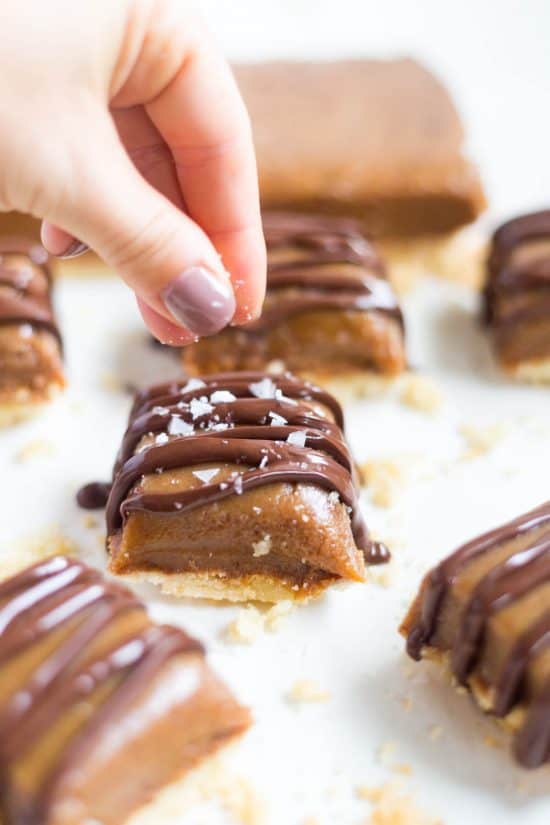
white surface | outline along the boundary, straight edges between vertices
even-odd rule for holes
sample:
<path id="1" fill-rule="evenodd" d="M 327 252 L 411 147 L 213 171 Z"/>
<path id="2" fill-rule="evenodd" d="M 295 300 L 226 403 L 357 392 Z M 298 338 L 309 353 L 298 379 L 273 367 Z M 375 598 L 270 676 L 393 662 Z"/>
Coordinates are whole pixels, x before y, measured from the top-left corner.
<path id="1" fill-rule="evenodd" d="M 477 323 L 475 296 L 457 287 L 428 283 L 405 302 L 413 362 L 438 379 L 448 400 L 442 413 L 432 418 L 389 401 L 367 401 L 348 410 L 348 431 L 359 458 L 421 453 L 427 472 L 409 482 L 396 506 L 386 512 L 365 504 L 374 529 L 403 537 L 404 547 L 395 550 L 395 579 L 388 589 L 371 584 L 335 591 L 316 604 L 293 613 L 280 633 L 263 635 L 250 647 L 227 645 L 219 635 L 237 608 L 178 604 L 145 589 L 156 616 L 179 622 L 207 643 L 213 664 L 252 707 L 257 723 L 235 757 L 238 766 L 266 798 L 272 825 L 301 825 L 306 816 L 317 816 L 320 825 L 360 825 L 368 815 L 369 805 L 353 798 L 355 783 L 378 784 L 394 774 L 377 759 L 377 749 L 385 742 L 396 742 L 395 762 L 412 764 L 415 773 L 405 781 L 421 805 L 449 825 L 485 823 L 547 825 L 550 817 L 550 772 L 526 774 L 513 766 L 506 750 L 486 747 L 482 737 L 499 733 L 425 666 L 408 665 L 396 628 L 424 570 L 465 539 L 540 502 L 549 495 L 550 437 L 550 391 L 506 384 L 496 374 Z M 311 0 L 209 0 L 202 4 L 232 56 L 316 55 L 414 53 L 439 70 L 457 94 L 468 121 L 472 145 L 493 196 L 494 216 L 541 205 L 550 192 L 548 91 L 550 86 L 548 37 L 550 4 L 545 0 L 452 3 L 433 0 L 368 2 Z M 81 543 L 86 558 L 104 564 L 96 531 L 85 530 L 73 497 L 80 483 L 108 476 L 126 419 L 129 397 L 102 388 L 105 371 L 130 381 L 160 379 L 178 365 L 148 346 L 129 291 L 114 279 L 61 282 L 59 300 L 69 362 L 70 391 L 41 418 L 0 436 L 0 460 L 4 469 L 0 551 L 7 551 L 13 539 L 55 523 Z M 463 446 L 456 427 L 462 423 L 510 422 L 511 431 L 489 456 L 468 462 L 455 461 Z M 298 678 L 313 679 L 333 694 L 330 703 L 295 708 L 285 701 L 285 693 Z M 16 453 L 37 438 L 54 443 L 54 454 L 17 462 Z M 442 736 L 435 742 L 428 736 L 432 726 L 442 726 Z M 407 712 L 401 702 L 406 696 L 413 704 Z M 194 814 L 184 822 L 198 823 Z"/>

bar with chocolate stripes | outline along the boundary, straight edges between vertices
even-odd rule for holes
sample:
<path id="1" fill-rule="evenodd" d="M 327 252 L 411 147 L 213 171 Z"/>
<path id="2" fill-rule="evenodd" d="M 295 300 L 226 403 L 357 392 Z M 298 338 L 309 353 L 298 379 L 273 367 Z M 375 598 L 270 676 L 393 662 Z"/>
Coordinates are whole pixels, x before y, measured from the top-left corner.
<path id="1" fill-rule="evenodd" d="M 106 514 L 111 573 L 157 582 L 170 594 L 236 600 L 277 601 L 281 599 L 304 600 L 315 595 L 335 581 L 363 581 L 366 561 L 374 564 L 386 560 L 387 550 L 370 540 L 359 508 L 356 470 L 342 431 L 343 413 L 336 399 L 322 389 L 288 374 L 274 378 L 262 373 L 230 373 L 159 385 L 137 395 L 109 485 L 90 484 L 78 493 L 79 504 L 86 507 L 100 506 L 108 495 Z"/>
<path id="2" fill-rule="evenodd" d="M 430 658 L 446 663 L 458 683 L 467 687 L 482 710 L 500 719 L 514 734 L 514 753 L 520 764 L 527 768 L 535 768 L 550 760 L 550 501 L 527 513 L 467 543 L 443 561 L 427 575 L 401 629 L 407 640 L 408 651 L 413 659 Z"/>
<path id="3" fill-rule="evenodd" d="M 105 579 L 99 572 L 65 556 L 54 556 L 0 583 L 0 819 L 4 825 L 77 825 L 88 823 L 121 825 L 139 811 L 141 823 L 163 821 L 162 795 L 151 801 L 161 790 L 180 782 L 196 765 L 247 729 L 250 717 L 208 667 L 202 646 L 180 629 L 152 623 L 143 604 L 127 588 Z"/>
<path id="4" fill-rule="evenodd" d="M 13 423 L 32 414 L 64 387 L 61 338 L 52 306 L 52 282 L 46 250 L 37 243 L 15 238 L 1 238 L 0 243 L 0 425 Z"/>
<path id="5" fill-rule="evenodd" d="M 497 359 L 505 371 L 522 380 L 550 383 L 550 209 L 516 218 L 502 225 L 494 234 L 488 265 L 487 281 L 484 296 L 484 317 L 490 331 Z"/>
<path id="6" fill-rule="evenodd" d="M 393 376 L 401 372 L 406 366 L 403 318 L 380 257 L 353 220 L 282 213 L 269 213 L 264 216 L 264 228 L 268 252 L 268 277 L 266 298 L 261 318 L 243 327 L 229 327 L 216 336 L 205 338 L 182 350 L 183 365 L 187 374 L 192 375 L 232 370 L 287 369 L 323 384 L 339 383 L 343 380 L 358 382 L 373 375 Z"/>

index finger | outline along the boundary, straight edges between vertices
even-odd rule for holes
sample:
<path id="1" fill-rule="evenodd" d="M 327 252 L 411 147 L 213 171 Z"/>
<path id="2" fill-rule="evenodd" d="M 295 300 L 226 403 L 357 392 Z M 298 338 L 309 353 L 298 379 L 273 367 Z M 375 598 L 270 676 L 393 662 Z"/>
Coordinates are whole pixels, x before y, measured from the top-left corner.
<path id="1" fill-rule="evenodd" d="M 193 42 L 179 71 L 157 97 L 145 105 L 147 113 L 171 150 L 187 212 L 202 227 L 222 257 L 224 266 L 230 275 L 237 299 L 236 323 L 245 322 L 259 315 L 265 291 L 266 266 L 264 241 L 262 232 L 256 164 L 249 118 L 230 69 L 205 32 L 201 30 Z"/>

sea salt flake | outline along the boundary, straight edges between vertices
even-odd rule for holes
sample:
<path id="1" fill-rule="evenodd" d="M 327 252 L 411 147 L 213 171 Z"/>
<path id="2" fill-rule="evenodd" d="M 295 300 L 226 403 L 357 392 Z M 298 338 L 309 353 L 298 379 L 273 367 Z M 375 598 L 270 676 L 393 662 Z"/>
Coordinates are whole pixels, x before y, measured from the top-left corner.
<path id="1" fill-rule="evenodd" d="M 206 401 L 208 400 L 196 399 L 192 399 L 189 406 L 193 419 L 195 419 L 203 415 L 205 415 L 213 411 L 213 406 Z"/>
<path id="2" fill-rule="evenodd" d="M 306 442 L 308 432 L 301 430 L 291 432 L 287 438 L 287 443 L 300 447 L 304 447 Z"/>
<path id="3" fill-rule="evenodd" d="M 275 383 L 268 377 L 266 377 L 257 382 L 254 382 L 249 385 L 250 392 L 256 397 L 266 399 L 275 398 L 277 389 Z"/>
<path id="4" fill-rule="evenodd" d="M 263 469 L 267 466 L 268 462 L 268 456 L 266 455 L 264 455 L 261 460 L 259 465 L 259 469 Z"/>
<path id="5" fill-rule="evenodd" d="M 217 431 L 223 431 L 229 428 L 229 424 L 225 422 L 221 422 L 213 425 L 209 428 L 210 430 Z"/>
<path id="6" fill-rule="evenodd" d="M 243 485 L 242 476 L 238 475 L 235 479 L 233 483 L 236 494 L 241 495 L 243 491 Z"/>
<path id="7" fill-rule="evenodd" d="M 236 401 L 236 396 L 229 391 L 225 390 L 217 390 L 210 395 L 210 403 L 213 404 L 228 402 Z"/>
<path id="8" fill-rule="evenodd" d="M 284 417 L 273 411 L 269 411 L 268 415 L 271 419 L 271 426 L 287 425 L 288 421 Z"/>
<path id="9" fill-rule="evenodd" d="M 158 415 L 164 416 L 169 414 L 170 410 L 166 407 L 160 406 L 154 406 L 152 409 L 152 413 Z"/>
<path id="10" fill-rule="evenodd" d="M 180 392 L 182 395 L 204 387 L 207 385 L 201 379 L 195 378 L 191 378 L 186 385 L 181 388 Z"/>
<path id="11" fill-rule="evenodd" d="M 260 557 L 269 554 L 271 547 L 271 538 L 269 534 L 266 534 L 262 539 L 256 542 L 252 543 L 253 553 L 253 557 Z"/>
<path id="12" fill-rule="evenodd" d="M 338 504 L 340 500 L 340 499 L 339 495 L 337 491 L 332 491 L 328 496 L 328 501 L 332 504 Z"/>
<path id="13" fill-rule="evenodd" d="M 169 440 L 168 436 L 167 434 L 163 432 L 164 433 L 159 433 L 155 438 L 155 445 L 162 445 L 168 442 Z"/>
<path id="14" fill-rule="evenodd" d="M 194 432 L 194 427 L 189 423 L 184 420 L 178 416 L 172 416 L 168 425 L 168 433 L 171 435 L 186 435 L 190 434 Z"/>
<path id="15" fill-rule="evenodd" d="M 206 484 L 210 482 L 219 471 L 219 468 L 213 468 L 209 469 L 193 471 L 193 475 L 201 481 Z"/>

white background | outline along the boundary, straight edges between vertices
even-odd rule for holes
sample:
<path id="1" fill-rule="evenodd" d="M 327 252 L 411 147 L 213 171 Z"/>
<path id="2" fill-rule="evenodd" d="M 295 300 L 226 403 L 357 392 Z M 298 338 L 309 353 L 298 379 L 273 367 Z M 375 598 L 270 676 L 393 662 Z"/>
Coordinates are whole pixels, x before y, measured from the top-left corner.
<path id="1" fill-rule="evenodd" d="M 424 665 L 408 665 L 396 628 L 423 571 L 462 541 L 550 496 L 550 391 L 510 386 L 495 372 L 485 337 L 477 324 L 477 296 L 459 287 L 428 282 L 405 302 L 412 362 L 437 379 L 447 399 L 441 414 L 431 417 L 389 401 L 366 401 L 348 408 L 349 435 L 359 458 L 413 455 L 421 458 L 393 508 L 381 511 L 365 501 L 371 525 L 398 538 L 391 587 L 370 584 L 332 593 L 318 604 L 296 611 L 278 634 L 264 634 L 249 648 L 226 644 L 220 635 L 237 608 L 177 604 L 145 589 L 156 616 L 183 624 L 208 644 L 212 662 L 253 710 L 257 723 L 235 758 L 235 766 L 265 798 L 268 821 L 275 825 L 299 825 L 314 814 L 321 825 L 361 825 L 369 814 L 369 804 L 354 797 L 355 784 L 385 782 L 394 772 L 376 756 L 381 745 L 392 741 L 397 749 L 389 761 L 411 764 L 414 773 L 404 782 L 421 806 L 448 824 L 547 825 L 550 818 L 550 771 L 526 775 L 511 764 L 505 738 Z M 210 0 L 202 4 L 223 45 L 232 57 L 315 56 L 414 54 L 439 72 L 455 93 L 468 125 L 471 147 L 482 168 L 492 201 L 491 218 L 550 203 L 550 116 L 550 2 L 450 2 L 418 0 L 363 2 L 312 0 Z M 85 530 L 72 496 L 80 483 L 108 476 L 128 412 L 128 396 L 105 387 L 105 372 L 118 379 L 143 382 L 177 370 L 176 363 L 149 348 L 130 295 L 116 279 L 90 277 L 59 283 L 58 300 L 65 334 L 71 390 L 41 418 L 1 436 L 0 457 L 3 469 L 0 550 L 9 555 L 17 538 L 55 523 L 80 543 L 85 557 L 104 565 L 99 531 Z M 488 456 L 466 462 L 457 460 L 465 447 L 457 431 L 462 423 L 507 425 L 510 431 Z M 327 704 L 292 707 L 284 699 L 295 679 L 312 679 L 333 695 Z M 50 442 L 52 453 L 19 462 L 17 453 L 37 439 Z M 490 748 L 482 741 L 490 733 L 503 747 Z M 163 825 L 200 822 L 196 814 Z M 433 725 L 442 730 L 436 742 L 429 737 Z"/>

